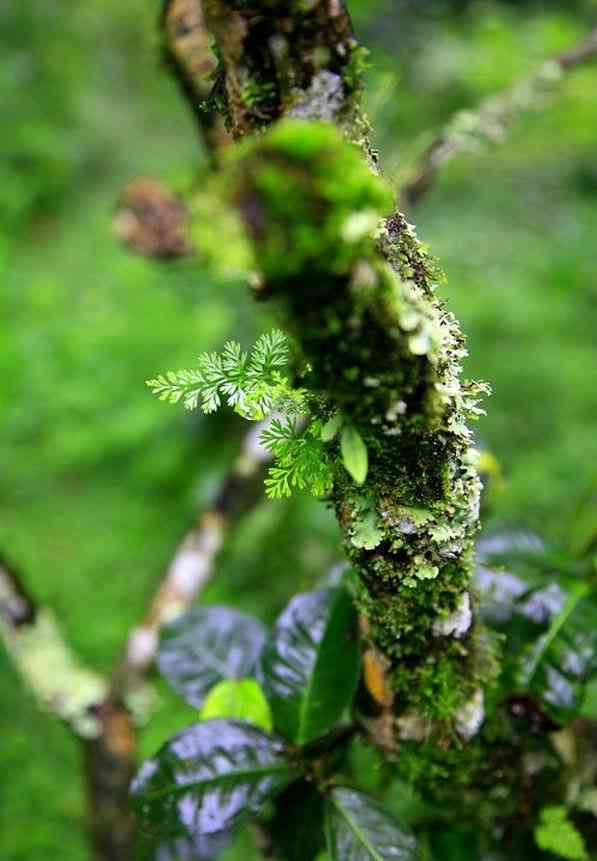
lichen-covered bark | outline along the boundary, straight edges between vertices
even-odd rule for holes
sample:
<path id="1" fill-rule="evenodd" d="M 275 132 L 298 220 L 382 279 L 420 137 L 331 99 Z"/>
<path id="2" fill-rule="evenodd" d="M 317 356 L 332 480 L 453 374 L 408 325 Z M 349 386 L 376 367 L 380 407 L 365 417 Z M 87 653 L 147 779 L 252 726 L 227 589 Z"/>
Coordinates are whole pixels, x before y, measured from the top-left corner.
<path id="1" fill-rule="evenodd" d="M 226 78 L 229 120 L 237 137 L 256 130 L 281 117 L 295 117 L 241 148 L 236 175 L 236 199 L 253 240 L 265 287 L 262 295 L 275 296 L 312 370 L 307 380 L 323 418 L 339 411 L 358 431 L 368 447 L 369 471 L 365 485 L 357 486 L 344 469 L 337 440 L 328 444 L 335 479 L 332 500 L 342 531 L 345 549 L 358 575 L 357 597 L 367 641 L 365 675 L 372 696 L 384 713 L 384 746 L 389 739 L 475 734 L 483 715 L 482 686 L 492 671 L 492 662 L 482 635 L 474 623 L 470 587 L 473 540 L 477 528 L 480 486 L 475 467 L 476 455 L 467 422 L 477 416 L 480 385 L 461 381 L 464 340 L 457 322 L 434 295 L 438 272 L 411 227 L 400 214 L 389 215 L 393 201 L 373 170 L 374 160 L 360 108 L 359 52 L 344 5 L 334 0 L 307 3 L 206 0 L 206 16 L 219 44 Z M 243 97 L 243 81 L 256 80 L 265 99 L 258 109 Z M 285 66 L 271 49 L 278 37 L 285 39 Z M 320 99 L 316 93 L 326 82 L 335 87 L 333 98 Z"/>
<path id="2" fill-rule="evenodd" d="M 480 484 L 475 467 L 476 455 L 467 421 L 478 414 L 477 399 L 482 386 L 460 380 L 464 343 L 457 321 L 434 295 L 435 270 L 409 225 L 398 215 L 375 227 L 392 202 L 381 182 L 368 168 L 358 150 L 329 125 L 288 121 L 246 148 L 240 157 L 237 199 L 253 240 L 269 294 L 280 299 L 285 317 L 312 369 L 306 380 L 324 417 L 338 411 L 359 430 L 369 453 L 369 472 L 364 486 L 357 486 L 343 467 L 337 441 L 329 443 L 334 472 L 333 502 L 342 530 L 345 549 L 359 576 L 358 601 L 368 636 L 390 682 L 397 734 L 422 736 L 444 723 L 466 737 L 476 731 L 482 708 L 479 689 L 488 669 L 485 649 L 472 622 L 470 584 L 473 541 L 477 527 Z"/>
<path id="3" fill-rule="evenodd" d="M 533 74 L 504 91 L 490 96 L 482 101 L 476 110 L 459 111 L 440 132 L 424 153 L 416 169 L 400 189 L 400 203 L 405 209 L 414 206 L 428 191 L 441 168 L 454 158 L 463 153 L 477 151 L 486 144 L 498 145 L 505 141 L 514 123 L 527 112 L 541 108 L 547 99 L 561 83 L 566 73 L 582 64 L 597 60 L 597 27 L 587 37 L 567 51 L 543 62 Z"/>
<path id="4" fill-rule="evenodd" d="M 366 126 L 359 107 L 360 81 L 359 68 L 362 64 L 363 53 L 354 37 L 349 16 L 342 0 L 203 0 L 207 25 L 216 38 L 221 57 L 226 99 L 226 117 L 233 134 L 237 138 L 265 127 L 281 117 L 289 115 L 328 120 L 348 128 L 365 143 Z"/>

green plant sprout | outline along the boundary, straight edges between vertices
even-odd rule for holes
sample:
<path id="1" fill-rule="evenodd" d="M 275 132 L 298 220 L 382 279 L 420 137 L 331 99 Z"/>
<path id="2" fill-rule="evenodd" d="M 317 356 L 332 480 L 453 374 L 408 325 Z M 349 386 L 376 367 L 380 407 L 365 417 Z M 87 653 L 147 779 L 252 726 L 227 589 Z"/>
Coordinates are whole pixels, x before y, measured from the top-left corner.
<path id="1" fill-rule="evenodd" d="M 196 368 L 168 372 L 146 382 L 160 400 L 175 404 L 182 402 L 187 410 L 201 409 L 206 415 L 215 412 L 225 403 L 245 419 L 252 421 L 269 420 L 260 435 L 260 442 L 275 459 L 264 485 L 267 496 L 273 499 L 289 497 L 294 489 L 307 490 L 316 496 L 324 496 L 332 490 L 332 464 L 329 454 L 330 447 L 343 423 L 342 414 L 336 413 L 326 421 L 318 416 L 325 408 L 306 389 L 294 386 L 281 370 L 288 365 L 290 347 L 287 337 L 279 330 L 275 329 L 259 338 L 250 352 L 243 352 L 239 342 L 227 341 L 221 354 L 214 352 L 200 354 Z M 340 449 L 343 464 L 356 483 L 363 484 L 367 475 L 367 450 L 358 430 L 346 423 L 341 432 Z"/>

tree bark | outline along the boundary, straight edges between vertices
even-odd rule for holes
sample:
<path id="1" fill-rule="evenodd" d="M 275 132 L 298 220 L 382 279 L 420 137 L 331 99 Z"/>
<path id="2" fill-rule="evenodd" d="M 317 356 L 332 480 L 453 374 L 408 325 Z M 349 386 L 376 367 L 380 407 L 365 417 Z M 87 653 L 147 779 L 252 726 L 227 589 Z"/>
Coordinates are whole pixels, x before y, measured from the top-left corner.
<path id="1" fill-rule="evenodd" d="M 375 162 L 359 100 L 361 90 L 359 49 L 342 2 L 322 0 L 299 12 L 291 2 L 233 2 L 208 0 L 204 11 L 219 45 L 225 68 L 228 120 L 236 136 L 249 134 L 282 117 L 298 118 L 245 146 L 237 170 L 236 199 L 255 248 L 267 295 L 273 296 L 312 369 L 309 382 L 322 418 L 339 411 L 365 442 L 369 456 L 368 478 L 362 488 L 354 483 L 342 465 L 338 442 L 329 443 L 334 475 L 332 500 L 342 532 L 345 550 L 358 576 L 357 601 L 363 620 L 369 678 L 382 675 L 383 685 L 368 685 L 383 712 L 383 746 L 405 739 L 472 737 L 483 718 L 483 685 L 493 671 L 493 659 L 472 613 L 471 579 L 474 536 L 477 530 L 480 485 L 475 466 L 476 455 L 467 422 L 480 414 L 476 400 L 486 387 L 460 379 L 465 342 L 457 322 L 436 297 L 437 268 L 400 212 L 376 222 L 392 205 L 372 168 Z M 246 101 L 241 83 L 253 78 L 269 97 L 258 111 Z M 272 46 L 287 41 L 286 65 L 277 62 Z M 334 122 L 348 143 L 327 125 L 299 122 L 303 119 Z M 322 67 L 313 63 L 312 56 L 323 57 Z M 320 87 L 327 88 L 325 100 L 319 97 Z"/>

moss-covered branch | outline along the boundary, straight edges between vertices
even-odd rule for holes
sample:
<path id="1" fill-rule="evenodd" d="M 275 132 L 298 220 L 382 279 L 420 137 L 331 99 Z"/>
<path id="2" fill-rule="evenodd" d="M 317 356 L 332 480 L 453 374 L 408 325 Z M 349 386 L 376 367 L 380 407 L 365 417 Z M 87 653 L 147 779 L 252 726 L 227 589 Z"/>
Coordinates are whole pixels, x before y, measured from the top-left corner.
<path id="1" fill-rule="evenodd" d="M 360 110 L 359 99 L 361 83 L 359 71 L 364 55 L 355 39 L 343 0 L 214 0 L 203 0 L 207 24 L 216 39 L 221 58 L 225 90 L 225 108 L 228 125 L 237 138 L 265 127 L 281 117 L 289 115 L 330 121 L 349 129 L 365 143 L 366 127 Z"/>
<path id="2" fill-rule="evenodd" d="M 477 728 L 482 711 L 480 688 L 487 673 L 487 658 L 472 621 L 470 586 L 473 538 L 477 527 L 479 490 L 472 436 L 466 422 L 478 416 L 477 399 L 484 387 L 460 380 L 464 341 L 456 320 L 434 295 L 434 269 L 411 229 L 399 215 L 376 227 L 392 203 L 382 183 L 369 169 L 358 150 L 328 124 L 287 121 L 244 149 L 239 161 L 237 199 L 246 224 L 252 236 L 269 295 L 279 298 L 284 316 L 312 369 L 307 379 L 324 418 L 338 412 L 366 443 L 369 465 L 366 482 L 359 487 L 344 467 L 338 441 L 329 442 L 334 484 L 332 499 L 342 530 L 345 549 L 359 575 L 358 602 L 373 649 L 386 668 L 399 734 L 424 736 L 435 729 L 455 730 L 465 738 Z"/>
<path id="3" fill-rule="evenodd" d="M 345 549 L 358 575 L 357 598 L 368 643 L 366 676 L 382 675 L 382 685 L 369 684 L 370 691 L 386 714 L 384 738 L 473 735 L 483 718 L 482 687 L 493 668 L 485 644 L 473 620 L 470 586 L 473 541 L 478 519 L 479 488 L 472 437 L 467 422 L 478 415 L 477 399 L 484 387 L 460 379 L 464 341 L 457 322 L 434 295 L 437 269 L 400 213 L 381 220 L 392 208 L 392 199 L 355 144 L 371 154 L 359 105 L 358 50 L 344 6 L 338 2 L 231 2 L 208 0 L 205 12 L 222 54 L 227 86 L 229 120 L 237 136 L 259 129 L 282 115 L 326 122 L 287 121 L 242 149 L 236 172 L 236 199 L 252 239 L 268 295 L 278 298 L 284 317 L 312 369 L 308 381 L 323 419 L 338 413 L 366 444 L 369 466 L 365 484 L 357 485 L 344 467 L 338 439 L 328 443 L 333 475 L 332 501 L 341 527 Z M 332 110 L 322 110 L 312 91 L 323 74 L 337 86 Z M 257 80 L 261 93 L 270 94 L 257 111 L 243 96 L 242 83 Z M 281 66 L 271 48 L 278 37 L 285 39 L 286 65 Z"/>

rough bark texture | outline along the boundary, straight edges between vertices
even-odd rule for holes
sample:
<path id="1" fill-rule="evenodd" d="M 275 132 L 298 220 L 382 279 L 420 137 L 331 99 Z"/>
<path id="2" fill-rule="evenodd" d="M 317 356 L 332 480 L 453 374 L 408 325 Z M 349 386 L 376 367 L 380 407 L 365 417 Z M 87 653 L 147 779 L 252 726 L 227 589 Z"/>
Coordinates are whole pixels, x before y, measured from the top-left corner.
<path id="1" fill-rule="evenodd" d="M 359 69 L 363 54 L 354 37 L 349 16 L 342 0 L 229 0 L 204 0 L 205 17 L 209 28 L 217 40 L 222 59 L 222 73 L 225 86 L 227 122 L 234 136 L 239 137 L 265 127 L 280 117 L 288 115 L 332 121 L 347 128 L 365 142 L 366 128 L 359 106 L 360 82 Z"/>
<path id="2" fill-rule="evenodd" d="M 324 418 L 338 410 L 358 430 L 369 451 L 369 473 L 364 487 L 356 485 L 343 467 L 337 441 L 329 444 L 334 473 L 333 503 L 342 531 L 345 549 L 360 578 L 357 597 L 367 641 L 366 677 L 384 680 L 368 686 L 384 712 L 384 740 L 458 734 L 466 739 L 475 733 L 483 716 L 482 685 L 493 669 L 484 638 L 472 620 L 470 586 L 473 541 L 478 519 L 479 485 L 468 419 L 478 416 L 477 399 L 483 387 L 460 380 L 464 341 L 456 320 L 433 295 L 438 271 L 400 213 L 379 221 L 391 208 L 391 198 L 373 171 L 366 125 L 359 108 L 358 48 L 342 3 L 228 2 L 209 0 L 205 11 L 222 53 L 227 86 L 229 122 L 238 137 L 281 117 L 298 117 L 240 149 L 236 197 L 253 242 L 266 287 L 262 294 L 278 297 L 284 315 L 312 368 L 309 383 Z M 242 83 L 248 76 L 272 96 L 257 113 L 242 96 Z M 315 91 L 322 77 L 335 84 L 333 110 L 324 109 Z M 286 68 L 273 61 L 270 44 L 290 32 Z M 300 119 L 333 121 L 350 143 L 328 124 L 304 122 Z M 327 60 L 322 68 L 312 62 L 313 52 Z"/>
<path id="3" fill-rule="evenodd" d="M 369 472 L 364 486 L 358 486 L 343 467 L 337 442 L 329 443 L 334 472 L 333 502 L 343 535 L 346 552 L 359 576 L 358 601 L 373 648 L 390 681 L 398 734 L 424 736 L 444 723 L 466 737 L 477 727 L 482 708 L 479 689 L 486 672 L 486 657 L 472 622 L 469 586 L 480 489 L 468 420 L 478 414 L 477 397 L 483 387 L 460 380 L 464 341 L 456 320 L 434 296 L 434 270 L 407 223 L 398 215 L 390 217 L 372 238 L 378 218 L 391 203 L 380 181 L 371 173 L 358 151 L 328 125 L 286 122 L 251 146 L 241 158 L 238 198 L 245 221 L 253 237 L 269 294 L 280 298 L 284 315 L 312 369 L 307 381 L 325 417 L 337 411 L 358 430 L 369 452 Z"/>
<path id="4" fill-rule="evenodd" d="M 129 787 L 136 768 L 136 729 L 132 716 L 123 704 L 107 698 L 93 710 L 100 729 L 98 736 L 84 742 L 84 757 L 88 810 L 88 819 L 93 861 L 130 861 L 135 843 L 135 822 L 130 809 L 129 798 Z"/>
<path id="5" fill-rule="evenodd" d="M 210 46 L 210 35 L 206 26 L 202 0 L 164 0 L 160 25 L 164 58 L 178 83 L 197 124 L 205 146 L 215 162 L 220 151 L 230 143 L 231 138 L 224 126 L 223 119 L 210 102 L 214 89 L 214 77 L 217 66 L 217 60 Z"/>

